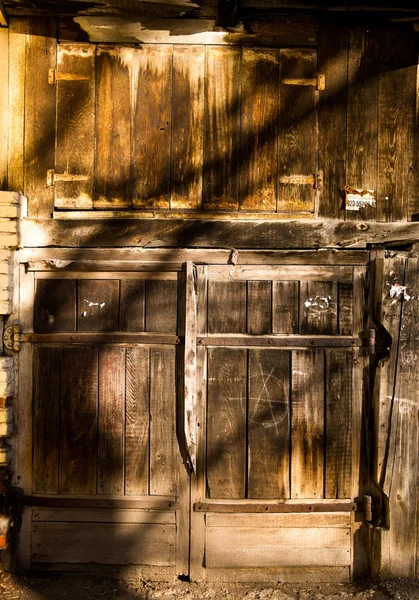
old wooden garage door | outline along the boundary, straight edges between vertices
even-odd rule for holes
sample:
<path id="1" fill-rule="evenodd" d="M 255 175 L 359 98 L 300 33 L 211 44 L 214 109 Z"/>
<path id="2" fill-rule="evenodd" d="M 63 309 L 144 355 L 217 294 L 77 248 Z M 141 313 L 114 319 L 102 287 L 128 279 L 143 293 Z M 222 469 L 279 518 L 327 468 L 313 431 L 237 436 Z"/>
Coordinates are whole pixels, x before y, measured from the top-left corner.
<path id="1" fill-rule="evenodd" d="M 36 569 L 73 569 L 134 564 L 153 577 L 190 574 L 193 578 L 284 579 L 311 577 L 349 579 L 354 559 L 354 532 L 353 501 L 359 490 L 359 446 L 362 394 L 362 372 L 368 358 L 362 356 L 360 333 L 364 330 L 365 266 L 341 264 L 330 266 L 283 265 L 205 266 L 189 263 L 181 269 L 108 272 L 30 271 L 22 275 L 22 349 L 20 353 L 20 420 L 16 471 L 27 497 L 20 543 L 21 567 Z"/>

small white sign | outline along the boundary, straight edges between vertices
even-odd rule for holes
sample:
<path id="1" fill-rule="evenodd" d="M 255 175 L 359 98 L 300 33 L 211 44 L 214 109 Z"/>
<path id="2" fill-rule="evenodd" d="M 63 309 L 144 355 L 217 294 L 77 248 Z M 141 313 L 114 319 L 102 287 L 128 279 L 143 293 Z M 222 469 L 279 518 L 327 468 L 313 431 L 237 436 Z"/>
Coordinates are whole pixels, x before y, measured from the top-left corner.
<path id="1" fill-rule="evenodd" d="M 362 208 L 369 206 L 376 207 L 376 202 L 373 190 L 358 190 L 353 188 L 349 186 L 345 186 L 346 198 L 345 206 L 346 210 L 358 211 Z"/>

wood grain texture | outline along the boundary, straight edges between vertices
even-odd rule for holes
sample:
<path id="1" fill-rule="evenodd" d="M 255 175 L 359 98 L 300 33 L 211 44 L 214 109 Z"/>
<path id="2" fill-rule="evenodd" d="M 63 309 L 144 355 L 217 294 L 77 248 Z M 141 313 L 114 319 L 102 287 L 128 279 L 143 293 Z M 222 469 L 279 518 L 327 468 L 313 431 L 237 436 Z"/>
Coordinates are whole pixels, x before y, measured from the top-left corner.
<path id="1" fill-rule="evenodd" d="M 41 333 L 65 331 L 76 331 L 76 281 L 66 280 L 37 280 L 36 287 L 34 313 L 34 331 Z"/>
<path id="2" fill-rule="evenodd" d="M 272 333 L 271 317 L 272 313 L 272 282 L 268 281 L 248 281 L 247 286 L 247 333 L 259 335 Z"/>
<path id="3" fill-rule="evenodd" d="M 115 279 L 107 280 L 93 280 L 83 279 L 78 281 L 78 310 L 77 331 L 117 331 L 118 327 L 119 281 Z"/>
<path id="4" fill-rule="evenodd" d="M 145 329 L 145 280 L 120 280 L 120 287 L 119 314 L 119 331 L 128 331 L 143 332 Z"/>
<path id="5" fill-rule="evenodd" d="M 314 184 L 297 185 L 281 182 L 281 178 L 298 175 L 313 176 L 317 167 L 317 141 L 315 95 L 315 88 L 312 86 L 284 85 L 284 79 L 298 79 L 305 78 L 312 79 L 317 77 L 317 70 L 316 53 L 310 50 L 302 50 L 296 51 L 282 50 L 280 61 L 281 71 L 280 104 L 281 124 L 279 142 L 279 186 L 277 211 L 314 211 Z"/>
<path id="6" fill-rule="evenodd" d="M 272 333 L 297 333 L 299 325 L 298 321 L 299 309 L 299 281 L 274 281 L 272 284 L 272 292 L 273 296 L 272 301 Z"/>
<path id="7" fill-rule="evenodd" d="M 343 512 L 335 513 L 324 513 L 310 513 L 256 514 L 220 514 L 208 513 L 206 516 L 206 523 L 208 527 L 253 527 L 276 528 L 330 528 L 335 527 L 340 528 L 349 529 L 351 525 L 351 514 Z"/>
<path id="8" fill-rule="evenodd" d="M 98 388 L 98 350 L 93 347 L 85 346 L 83 347 L 62 347 L 62 356 L 60 404 L 60 442 L 59 465 L 59 494 L 95 494 L 97 486 Z"/>
<path id="9" fill-rule="evenodd" d="M 278 144 L 279 88 L 279 52 L 274 50 L 252 49 L 243 48 L 242 52 L 241 75 L 241 112 L 240 155 L 240 210 L 254 210 L 275 212 L 277 200 Z"/>
<path id="10" fill-rule="evenodd" d="M 9 31 L 5 28 L 0 28 L 0 69 L 3 74 L 0 86 L 0 190 L 7 190 L 8 172 L 8 133 L 9 111 Z"/>
<path id="11" fill-rule="evenodd" d="M 136 75 L 137 89 L 133 128 L 133 165 L 134 189 L 133 204 L 135 208 L 149 208 L 164 209 L 169 208 L 170 194 L 170 150 L 171 128 L 172 86 L 172 70 L 173 46 L 145 46 L 136 51 L 137 69 Z"/>
<path id="12" fill-rule="evenodd" d="M 170 205 L 170 209 L 199 209 L 202 205 L 202 187 L 204 132 L 204 93 L 205 47 L 201 46 L 192 47 L 182 46 L 175 46 L 173 56 L 172 141 L 172 153 L 171 157 L 172 173 L 172 193 Z"/>
<path id="13" fill-rule="evenodd" d="M 113 47 L 98 47 L 96 62 L 96 116 L 95 137 L 96 141 L 95 188 L 94 207 L 99 208 L 131 207 L 132 185 L 131 167 L 132 163 L 131 148 L 132 101 L 134 49 Z"/>
<path id="14" fill-rule="evenodd" d="M 339 282 L 338 287 L 338 327 L 340 335 L 352 335 L 353 329 L 354 291 L 354 287 L 353 283 L 343 282 Z"/>
<path id="15" fill-rule="evenodd" d="M 55 194 L 54 204 L 56 208 L 75 208 L 88 209 L 93 207 L 93 175 L 95 155 L 95 47 L 87 45 L 81 47 L 77 45 L 58 45 L 57 74 L 70 74 L 78 79 L 64 80 L 58 79 L 56 86 L 56 114 L 57 122 L 55 160 L 55 171 L 56 175 L 67 174 L 86 177 L 86 181 L 56 181 L 54 186 Z"/>
<path id="16" fill-rule="evenodd" d="M 33 409 L 33 489 L 34 493 L 58 493 L 58 460 L 59 438 L 59 406 L 60 384 L 60 347 L 39 346 L 34 348 L 33 358 L 34 362 Z"/>
<path id="17" fill-rule="evenodd" d="M 28 28 L 28 21 L 24 18 L 15 18 L 10 20 L 8 32 L 9 36 L 9 84 L 8 88 L 9 96 L 9 106 L 13 106 L 13 110 L 10 112 L 8 120 L 8 190 L 24 191 L 24 142 L 25 112 L 25 89 L 26 67 L 26 36 Z"/>
<path id="18" fill-rule="evenodd" d="M 208 281 L 208 333 L 246 333 L 246 282 L 216 281 Z"/>
<path id="19" fill-rule="evenodd" d="M 176 333 L 177 327 L 177 305 L 178 285 L 177 281 L 157 281 L 146 280 L 146 302 L 145 331 L 149 332 L 166 333 Z"/>
<path id="20" fill-rule="evenodd" d="M 207 496 L 211 498 L 244 498 L 246 489 L 246 391 L 247 350 L 218 348 L 208 350 L 207 446 Z"/>
<path id="21" fill-rule="evenodd" d="M 99 349 L 99 401 L 98 424 L 98 485 L 97 490 L 99 494 L 124 494 L 124 448 L 125 444 L 124 435 L 125 411 L 125 348 L 119 347 L 106 346 Z"/>
<path id="22" fill-rule="evenodd" d="M 240 121 L 240 81 L 241 49 L 214 46 L 206 49 L 205 101 L 206 107 L 205 126 L 203 196 L 203 205 L 205 209 L 232 210 L 238 210 L 239 188 Z"/>
<path id="23" fill-rule="evenodd" d="M 337 333 L 337 296 L 338 288 L 337 283 L 329 281 L 327 282 L 322 281 L 313 282 L 310 281 L 306 282 L 301 282 L 300 295 L 300 325 L 299 329 L 301 334 L 326 334 L 333 335 Z"/>
<path id="24" fill-rule="evenodd" d="M 293 351 L 292 356 L 292 401 L 291 482 L 291 498 L 322 498 L 324 491 L 323 481 L 324 457 L 324 351 Z"/>
<path id="25" fill-rule="evenodd" d="M 265 350 L 251 350 L 249 354 L 248 447 L 248 498 L 288 498 L 290 494 L 289 466 L 290 432 L 290 353 Z"/>

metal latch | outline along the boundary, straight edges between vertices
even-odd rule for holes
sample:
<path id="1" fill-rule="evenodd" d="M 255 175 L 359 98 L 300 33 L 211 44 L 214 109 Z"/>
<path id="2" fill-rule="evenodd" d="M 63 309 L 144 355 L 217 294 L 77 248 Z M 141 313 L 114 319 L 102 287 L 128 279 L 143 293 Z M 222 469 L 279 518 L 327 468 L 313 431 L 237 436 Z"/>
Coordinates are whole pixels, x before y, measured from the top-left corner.
<path id="1" fill-rule="evenodd" d="M 3 343 L 6 349 L 15 352 L 19 352 L 21 348 L 21 326 L 17 323 L 6 328 L 3 335 Z"/>
<path id="2" fill-rule="evenodd" d="M 48 83 L 55 86 L 58 81 L 85 81 L 90 79 L 90 77 L 85 75 L 57 72 L 56 68 L 51 68 L 48 72 Z"/>
<path id="3" fill-rule="evenodd" d="M 364 495 L 363 509 L 365 520 L 368 523 L 376 527 L 388 528 L 388 524 L 386 521 L 385 496 L 381 497 L 378 496 Z"/>
<path id="4" fill-rule="evenodd" d="M 374 328 L 370 328 L 365 331 L 360 333 L 360 337 L 363 341 L 363 345 L 367 347 L 369 356 L 370 355 L 375 355 L 376 351 L 376 331 Z"/>
<path id="5" fill-rule="evenodd" d="M 319 171 L 313 175 L 294 175 L 284 176 L 280 177 L 280 183 L 284 184 L 299 185 L 311 185 L 315 189 L 321 190 L 323 186 L 323 171 Z"/>
<path id="6" fill-rule="evenodd" d="M 55 173 L 54 168 L 47 171 L 47 187 L 54 187 L 55 183 L 60 181 L 64 182 L 83 181 L 87 181 L 91 178 L 89 176 L 85 175 L 72 174 L 67 171 L 63 173 L 59 174 Z"/>
<path id="7" fill-rule="evenodd" d="M 282 79 L 282 83 L 286 85 L 307 86 L 312 86 L 316 88 L 316 90 L 321 91 L 325 90 L 325 74 L 320 74 L 315 78 L 286 78 Z"/>

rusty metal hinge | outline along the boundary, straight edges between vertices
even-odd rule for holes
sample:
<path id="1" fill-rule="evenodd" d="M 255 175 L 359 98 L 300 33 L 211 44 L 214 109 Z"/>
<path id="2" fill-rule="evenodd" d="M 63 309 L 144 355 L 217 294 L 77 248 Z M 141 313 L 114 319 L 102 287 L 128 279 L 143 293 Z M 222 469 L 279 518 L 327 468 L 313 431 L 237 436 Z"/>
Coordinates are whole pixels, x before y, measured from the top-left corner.
<path id="1" fill-rule="evenodd" d="M 86 81 L 90 79 L 90 77 L 85 75 L 76 74 L 70 73 L 63 73 L 57 72 L 56 68 L 51 68 L 48 72 L 48 83 L 51 85 L 56 85 L 58 81 Z"/>
<path id="2" fill-rule="evenodd" d="M 47 187 L 54 187 L 55 183 L 60 181 L 64 182 L 83 181 L 87 181 L 91 178 L 86 175 L 71 174 L 67 171 L 61 174 L 55 173 L 54 168 L 47 171 Z"/>
<path id="3" fill-rule="evenodd" d="M 315 78 L 286 78 L 282 79 L 282 83 L 286 85 L 305 86 L 312 86 L 316 88 L 316 90 L 321 91 L 325 90 L 325 74 L 320 74 Z"/>
<path id="4" fill-rule="evenodd" d="M 15 352 L 19 352 L 21 348 L 21 326 L 17 323 L 6 328 L 3 334 L 3 343 L 6 349 Z"/>
<path id="5" fill-rule="evenodd" d="M 319 171 L 313 175 L 294 175 L 284 176 L 280 177 L 280 183 L 284 184 L 299 185 L 311 185 L 315 189 L 322 189 L 323 185 L 323 171 Z"/>
<path id="6" fill-rule="evenodd" d="M 374 328 L 370 328 L 365 331 L 360 333 L 360 337 L 363 341 L 363 346 L 366 346 L 368 350 L 368 354 L 372 356 L 375 355 L 376 351 L 376 331 Z"/>

